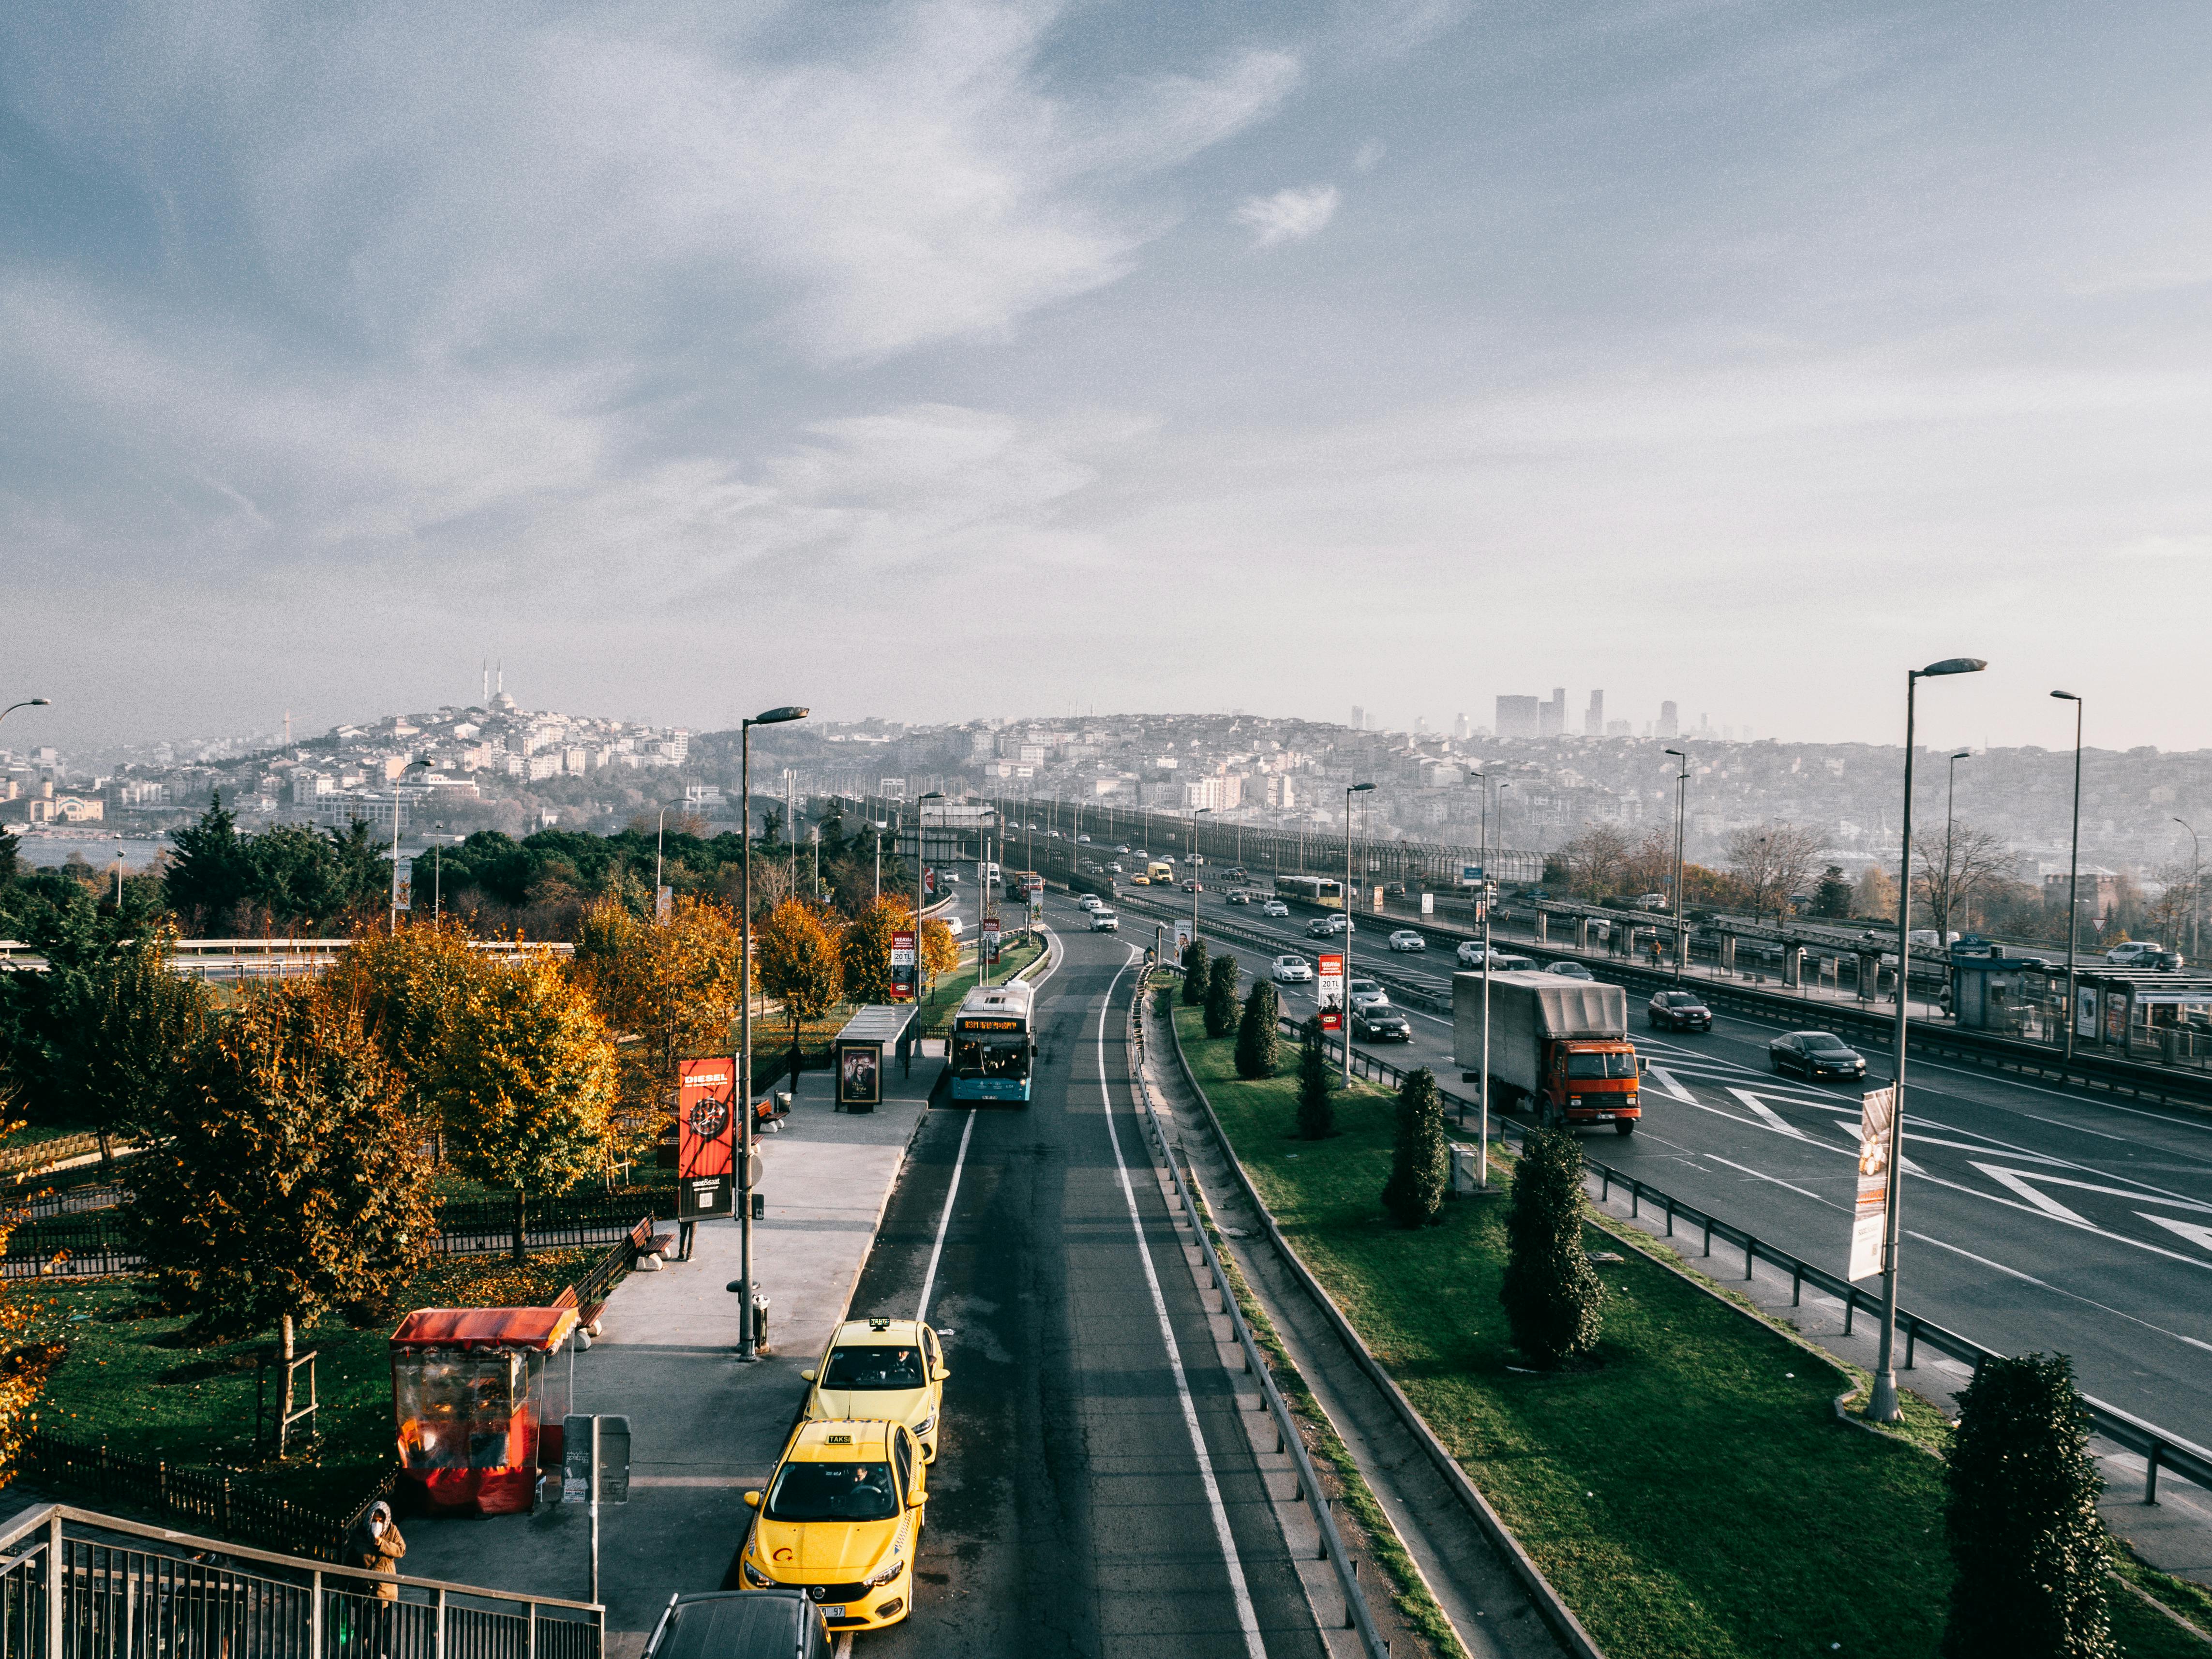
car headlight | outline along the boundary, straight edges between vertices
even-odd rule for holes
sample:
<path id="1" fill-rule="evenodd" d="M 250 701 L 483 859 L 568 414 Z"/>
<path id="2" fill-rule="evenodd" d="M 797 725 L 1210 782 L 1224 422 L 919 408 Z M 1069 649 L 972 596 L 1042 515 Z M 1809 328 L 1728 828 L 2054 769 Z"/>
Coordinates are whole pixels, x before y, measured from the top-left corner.
<path id="1" fill-rule="evenodd" d="M 744 1579 L 750 1587 L 757 1589 L 778 1588 L 777 1581 L 756 1568 L 750 1560 L 741 1559 L 741 1565 Z"/>
<path id="2" fill-rule="evenodd" d="M 927 1436 L 935 1430 L 937 1420 L 937 1413 L 933 1410 L 926 1418 L 920 1422 L 912 1425 L 912 1432 L 918 1436 Z"/>
<path id="3" fill-rule="evenodd" d="M 1581 1097 L 1571 1097 L 1568 1103 L 1570 1106 L 1580 1107 L 1583 1103 Z"/>
<path id="4" fill-rule="evenodd" d="M 864 1582 L 869 1589 L 878 1589 L 893 1582 L 904 1569 L 904 1561 L 902 1556 L 896 1553 Z"/>

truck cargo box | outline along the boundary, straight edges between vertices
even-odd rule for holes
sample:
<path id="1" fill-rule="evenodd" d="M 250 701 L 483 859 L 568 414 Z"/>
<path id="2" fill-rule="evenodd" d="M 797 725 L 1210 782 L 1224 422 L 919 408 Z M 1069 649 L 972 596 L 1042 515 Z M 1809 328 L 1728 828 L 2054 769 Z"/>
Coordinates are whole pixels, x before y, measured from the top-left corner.
<path id="1" fill-rule="evenodd" d="M 1540 1085 L 1545 1042 L 1558 1040 L 1625 1040 L 1627 1034 L 1626 992 L 1621 986 L 1568 979 L 1542 972 L 1495 972 L 1489 976 L 1491 1073 L 1494 1080 L 1521 1094 L 1534 1095 Z M 1462 1072 L 1478 1071 L 1482 1052 L 1483 974 L 1476 970 L 1454 974 L 1455 1054 Z"/>

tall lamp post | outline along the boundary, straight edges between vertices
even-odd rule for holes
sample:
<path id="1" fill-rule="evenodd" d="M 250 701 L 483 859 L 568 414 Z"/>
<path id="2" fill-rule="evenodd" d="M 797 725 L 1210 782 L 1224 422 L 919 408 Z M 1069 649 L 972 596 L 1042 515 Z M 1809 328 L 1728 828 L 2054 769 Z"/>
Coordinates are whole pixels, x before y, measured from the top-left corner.
<path id="1" fill-rule="evenodd" d="M 1949 755 L 1948 767 L 1946 830 L 1944 842 L 1943 881 L 1938 924 L 1939 946 L 1948 957 L 1949 944 L 1948 920 L 1953 895 L 1953 840 L 1955 793 L 1955 768 L 1960 760 L 1971 757 L 1972 750 L 1961 750 Z"/>
<path id="2" fill-rule="evenodd" d="M 442 820 L 434 825 L 436 834 L 434 842 L 434 921 L 441 921 L 442 915 L 441 858 L 444 827 Z"/>
<path id="3" fill-rule="evenodd" d="M 2065 690 L 2052 690 L 2051 698 L 2074 702 L 2076 710 L 2071 843 L 2069 856 L 2066 1006 L 2064 1017 L 2063 1053 L 2069 1061 L 2075 1052 L 2076 1018 L 2076 939 L 2078 932 L 2078 860 L 2082 745 L 2082 698 Z"/>
<path id="4" fill-rule="evenodd" d="M 945 799 L 943 792 L 936 791 L 920 794 L 915 800 L 917 820 L 916 900 L 915 916 L 915 986 L 917 1008 L 923 999 L 922 946 L 923 911 L 926 902 L 926 841 L 923 803 Z"/>
<path id="5" fill-rule="evenodd" d="M 1670 748 L 1663 751 L 1681 762 L 1677 775 L 1677 821 L 1673 899 L 1676 924 L 1674 961 L 1674 978 L 1678 986 L 1682 982 L 1686 947 L 1684 889 L 1685 820 L 1686 781 L 1690 774 L 1686 752 Z"/>
<path id="6" fill-rule="evenodd" d="M 1978 672 L 1987 666 L 1984 659 L 1960 658 L 1942 660 L 1908 674 L 1900 889 L 1898 904 L 1899 937 L 1893 1085 L 1887 1178 L 1881 1322 L 1877 1370 L 1868 1414 L 1872 1420 L 1893 1423 L 1900 1416 L 1893 1357 L 1898 1295 L 1898 1265 L 1906 1046 L 1908 1033 L 1911 897 L 1910 876 L 1913 753 L 1916 696 L 1918 678 Z"/>
<path id="7" fill-rule="evenodd" d="M 1192 889 L 1192 934 L 1194 940 L 1199 935 L 1199 890 L 1200 884 L 1198 872 L 1203 866 L 1194 866 L 1190 878 Z M 1193 808 L 1191 817 L 1191 856 L 1195 860 L 1198 842 L 1198 819 L 1200 815 L 1213 811 L 1206 807 Z"/>
<path id="8" fill-rule="evenodd" d="M 2197 834 L 2191 824 L 2177 817 L 2172 820 L 2179 824 L 2191 834 L 2192 841 L 2192 875 L 2191 890 L 2191 915 L 2190 957 L 2194 961 L 2199 955 L 2199 921 L 2201 911 L 2201 848 Z"/>
<path id="9" fill-rule="evenodd" d="M 420 756 L 406 765 L 393 778 L 392 795 L 393 830 L 392 854 L 393 869 L 389 923 L 390 931 L 396 933 L 399 903 L 398 865 L 402 805 L 398 789 L 406 775 L 416 769 L 431 770 L 430 763 Z"/>
<path id="10" fill-rule="evenodd" d="M 1479 1071 L 1479 1139 L 1478 1184 L 1487 1188 L 1488 1068 L 1490 1045 L 1490 991 L 1492 896 L 1497 889 L 1491 865 L 1491 808 L 1497 789 L 1510 786 L 1496 782 L 1488 774 L 1477 772 L 1470 776 L 1484 785 L 1480 886 L 1479 890 L 1482 928 L 1481 988 L 1481 1045 Z"/>
<path id="11" fill-rule="evenodd" d="M 1340 901 L 1346 924 L 1343 945 L 1345 967 L 1343 1000 L 1340 1006 L 1342 1086 L 1348 1088 L 1351 1079 L 1350 1062 L 1351 1027 L 1349 985 L 1352 963 L 1352 941 L 1354 926 L 1352 902 L 1352 798 L 1357 793 L 1372 791 L 1376 787 L 1371 781 L 1347 786 L 1345 792 L 1345 878 Z"/>
<path id="12" fill-rule="evenodd" d="M 787 705 L 741 721 L 741 805 L 742 834 L 739 1086 L 734 1092 L 740 1106 L 738 1173 L 734 1192 L 741 1232 L 740 1294 L 741 1334 L 738 1358 L 744 1363 L 757 1362 L 754 1310 L 751 1185 L 754 1134 L 750 992 L 751 941 L 750 788 L 750 732 L 754 726 L 789 722 L 805 718 L 808 708 Z"/>

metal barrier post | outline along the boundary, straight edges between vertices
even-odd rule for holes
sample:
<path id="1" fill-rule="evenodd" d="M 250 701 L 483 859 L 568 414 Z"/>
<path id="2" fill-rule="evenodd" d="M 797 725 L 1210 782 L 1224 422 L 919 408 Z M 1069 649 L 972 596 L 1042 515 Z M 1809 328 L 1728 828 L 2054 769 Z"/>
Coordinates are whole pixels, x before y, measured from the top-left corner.
<path id="1" fill-rule="evenodd" d="M 323 1646 L 324 1593 L 322 1572 L 317 1571 L 311 1575 L 311 1598 L 309 1617 L 309 1659 L 321 1659 Z"/>
<path id="2" fill-rule="evenodd" d="M 1745 1237 L 1746 1262 L 1745 1279 L 1748 1282 L 1753 1279 L 1756 1252 L 1756 1241 L 1747 1233 Z"/>
<path id="3" fill-rule="evenodd" d="M 1711 1254 L 1713 1224 L 1711 1217 L 1708 1214 L 1705 1218 L 1705 1231 L 1704 1256 L 1710 1257 Z"/>
<path id="4" fill-rule="evenodd" d="M 2154 1441 L 2147 1455 L 2146 1482 L 2143 1503 L 2149 1505 L 2157 1504 L 2157 1483 L 2163 1449 L 2161 1443 Z"/>
<path id="5" fill-rule="evenodd" d="M 60 1659 L 64 1651 L 64 1587 L 67 1574 L 61 1517 L 58 1513 L 49 1517 L 46 1549 L 46 1642 L 44 1659 Z"/>
<path id="6" fill-rule="evenodd" d="M 1918 1321 L 1907 1315 L 1905 1321 L 1906 1328 L 1906 1344 L 1903 1369 L 1909 1370 L 1914 1369 L 1916 1345 L 1918 1330 Z"/>

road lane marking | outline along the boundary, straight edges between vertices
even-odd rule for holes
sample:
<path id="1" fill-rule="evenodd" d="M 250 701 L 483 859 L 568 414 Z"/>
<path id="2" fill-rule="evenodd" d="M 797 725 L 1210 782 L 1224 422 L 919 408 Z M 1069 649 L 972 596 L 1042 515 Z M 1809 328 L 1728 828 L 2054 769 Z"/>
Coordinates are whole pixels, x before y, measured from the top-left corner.
<path id="1" fill-rule="evenodd" d="M 1730 1088 L 1729 1092 L 1759 1116 L 1771 1130 L 1795 1139 L 1807 1139 L 1802 1131 L 1790 1124 L 1754 1095 L 1741 1088 Z"/>
<path id="2" fill-rule="evenodd" d="M 1104 1035 L 1115 992 L 1129 963 L 1126 961 L 1110 982 L 1101 1009 L 1097 1042 L 1097 1063 L 1103 1110 L 1138 1250 L 1218 1538 L 1224 1559 L 1238 1619 L 1250 1659 L 1267 1659 L 1253 1604 L 1180 1354 L 1163 1292 L 1144 1234 L 1142 1220 L 1115 1126 L 1106 1071 Z"/>
<path id="3" fill-rule="evenodd" d="M 2167 1329 L 2010 1267 L 1923 1233 L 1907 1230 L 1908 1237 L 1963 1257 L 1996 1272 L 2105 1312 L 2116 1317 L 2207 1352 L 2212 1352 L 2212 1344 Z"/>
<path id="4" fill-rule="evenodd" d="M 1698 1103 L 1695 1097 L 1683 1086 L 1668 1069 L 1654 1064 L 1650 1068 L 1651 1074 L 1659 1079 L 1662 1087 L 1677 1100 L 1694 1105 Z"/>
<path id="5" fill-rule="evenodd" d="M 2212 1251 L 2212 1227 L 2137 1211 L 2139 1216 L 2204 1247 Z"/>
<path id="6" fill-rule="evenodd" d="M 927 1267 L 915 1318 L 918 1323 L 926 1322 L 933 1285 L 937 1273 L 972 1132 L 978 1113 L 972 1109 L 963 1127 Z"/>
<path id="7" fill-rule="evenodd" d="M 1837 1203 L 1809 1190 L 1750 1167 L 1716 1155 L 1705 1154 L 1711 1160 L 1798 1194 L 1827 1207 L 1848 1213 L 1851 1206 Z"/>

